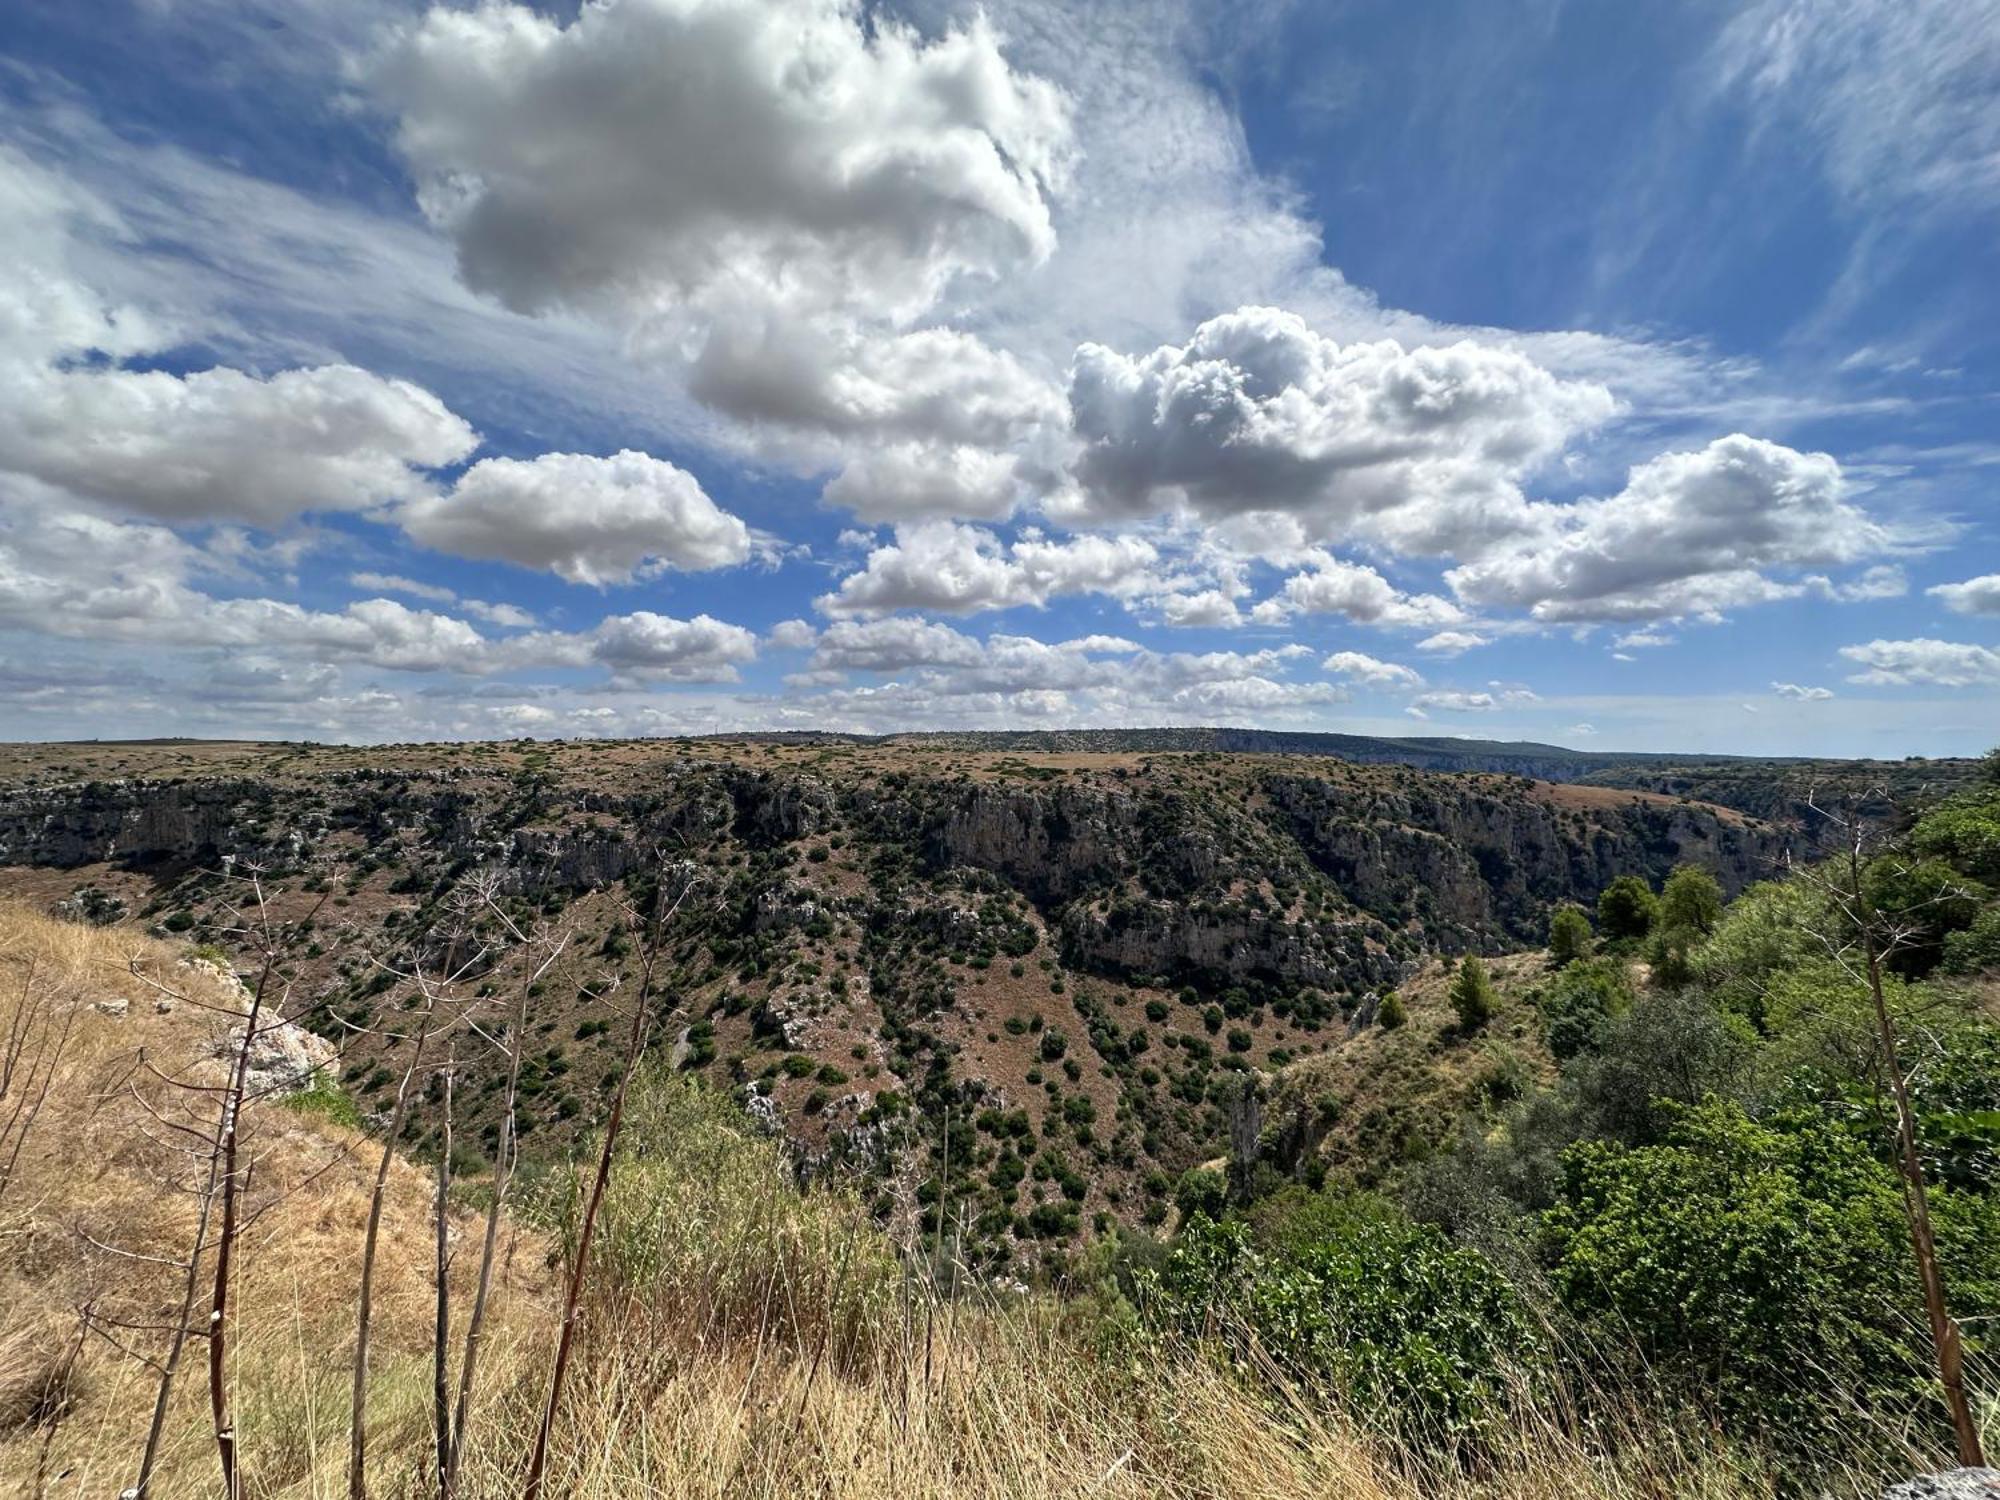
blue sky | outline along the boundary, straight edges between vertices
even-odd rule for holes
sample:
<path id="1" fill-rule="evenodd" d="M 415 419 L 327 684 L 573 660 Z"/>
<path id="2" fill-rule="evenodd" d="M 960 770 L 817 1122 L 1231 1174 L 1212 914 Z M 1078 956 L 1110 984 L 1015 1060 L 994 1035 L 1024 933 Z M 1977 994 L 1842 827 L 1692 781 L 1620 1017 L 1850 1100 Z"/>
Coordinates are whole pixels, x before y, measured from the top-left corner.
<path id="1" fill-rule="evenodd" d="M 1883 755 L 1977 753 L 2000 738 L 2000 0 L 1496 3 L 847 5 L 834 0 L 615 0 L 534 8 L 338 0 L 15 0 L 0 25 L 0 732 L 19 738 L 189 733 L 375 740 L 818 727 L 852 730 L 1190 723 L 1541 739 L 1593 748 Z"/>

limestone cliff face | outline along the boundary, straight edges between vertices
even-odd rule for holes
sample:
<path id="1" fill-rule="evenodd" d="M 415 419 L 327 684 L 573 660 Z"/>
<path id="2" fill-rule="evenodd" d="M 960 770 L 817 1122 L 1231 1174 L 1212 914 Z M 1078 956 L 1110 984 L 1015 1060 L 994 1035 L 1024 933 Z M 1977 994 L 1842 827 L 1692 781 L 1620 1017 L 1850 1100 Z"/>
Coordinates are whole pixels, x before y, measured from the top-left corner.
<path id="1" fill-rule="evenodd" d="M 836 903 L 864 922 L 873 910 L 936 913 L 906 890 L 968 873 L 1026 898 L 1073 966 L 1110 974 L 1270 982 L 1360 993 L 1393 982 L 1400 965 L 1420 951 L 1492 950 L 1541 939 L 1551 904 L 1591 900 L 1615 876 L 1637 872 L 1657 881 L 1678 861 L 1710 867 L 1731 892 L 1774 868 L 1781 840 L 1765 825 L 1700 804 L 1606 792 L 1563 792 L 1515 778 L 1358 771 L 1265 759 L 1227 768 L 1049 777 L 1028 784 L 937 774 L 847 775 L 686 758 L 662 760 L 638 790 L 457 772 L 342 772 L 284 787 L 254 779 L 108 782 L 0 793 L 0 864 L 255 865 L 277 872 L 392 855 L 428 886 L 472 869 L 491 870 L 514 891 L 600 889 L 641 871 L 662 847 L 695 857 L 724 843 L 768 849 L 835 836 L 871 871 L 869 892 L 837 898 L 788 877 L 745 911 L 748 932 L 797 927 Z"/>
<path id="2" fill-rule="evenodd" d="M 1633 872 L 1657 881 L 1679 862 L 1711 869 L 1729 893 L 1774 872 L 1785 841 L 1775 830 L 1701 805 L 1619 798 L 1579 809 L 1543 795 L 1505 794 L 1490 783 L 1460 779 L 1407 777 L 1392 788 L 1359 789 L 1324 779 L 1275 775 L 1264 786 L 1279 819 L 1307 856 L 1363 908 L 1389 921 L 1421 920 L 1433 945 L 1447 951 L 1540 939 L 1550 906 L 1562 901 L 1590 902 L 1614 877 Z"/>

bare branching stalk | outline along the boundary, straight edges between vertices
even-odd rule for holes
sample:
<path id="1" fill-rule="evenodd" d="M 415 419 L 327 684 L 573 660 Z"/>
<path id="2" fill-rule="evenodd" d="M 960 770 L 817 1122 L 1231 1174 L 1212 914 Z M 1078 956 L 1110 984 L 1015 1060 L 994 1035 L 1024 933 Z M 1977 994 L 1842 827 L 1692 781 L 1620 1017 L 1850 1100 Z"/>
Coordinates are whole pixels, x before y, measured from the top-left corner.
<path id="1" fill-rule="evenodd" d="M 1896 1154 L 1907 1222 L 1935 1352 L 1938 1373 L 1961 1464 L 1972 1469 L 1985 1466 L 1980 1431 L 1965 1390 L 1960 1328 L 1950 1314 L 1931 1219 L 1913 1106 L 1900 1057 L 1897 1029 L 1887 999 L 1882 969 L 1889 958 L 1912 943 L 1911 931 L 1886 918 L 1872 903 L 1864 873 L 1870 835 L 1858 816 L 1840 818 L 1827 814 L 1829 822 L 1843 831 L 1843 844 L 1836 862 L 1839 878 L 1810 873 L 1806 878 L 1827 896 L 1847 930 L 1825 943 L 1838 963 L 1853 977 L 1865 979 L 1873 1015 L 1881 1071 L 1886 1078 L 1895 1111 Z M 1858 971 L 1851 954 L 1854 944 L 1861 950 Z"/>
<path id="2" fill-rule="evenodd" d="M 450 1299 L 449 1200 L 453 1138 L 453 1100 L 455 1056 L 448 1058 L 443 1074 L 442 1126 L 436 1174 L 434 1217 L 435 1239 L 435 1317 L 433 1357 L 433 1395 L 437 1474 L 441 1488 L 449 1465 L 451 1441 L 448 1353 L 450 1334 Z"/>
<path id="3" fill-rule="evenodd" d="M 278 958 L 261 885 L 252 877 L 262 951 L 259 975 L 232 1064 L 231 1082 L 222 1105 L 219 1144 L 222 1165 L 218 1184 L 221 1212 L 208 1332 L 208 1361 L 211 1411 L 226 1500 L 236 1500 L 241 1491 L 235 1431 L 227 1400 L 227 1319 L 240 1205 L 245 1185 L 240 1126 L 251 1056 L 267 992 Z"/>
<path id="4" fill-rule="evenodd" d="M 364 1236 L 352 1377 L 350 1448 L 348 1481 L 349 1500 L 366 1500 L 366 1401 L 369 1367 L 373 1279 L 388 1177 L 396 1152 L 396 1144 L 406 1119 L 413 1081 L 417 1078 L 436 1014 L 438 997 L 436 989 L 418 970 L 417 985 L 424 1002 L 412 1054 L 399 1083 L 372 1187 L 369 1213 Z"/>
<path id="5" fill-rule="evenodd" d="M 595 1224 L 608 1183 L 629 1086 L 646 1046 L 650 1023 L 651 997 L 665 930 L 692 889 L 692 880 L 683 880 L 671 904 L 667 904 L 663 872 L 650 923 L 632 912 L 633 923 L 646 929 L 640 955 L 640 978 L 622 1067 L 607 1120 L 594 1178 L 581 1222 L 576 1252 L 567 1282 L 560 1330 L 549 1390 L 523 1488 L 523 1500 L 539 1500 L 544 1483 L 548 1449 L 573 1348 L 581 1298 L 588 1272 L 589 1256 Z"/>
<path id="6" fill-rule="evenodd" d="M 517 1153 L 515 1127 L 530 991 L 566 950 L 570 935 L 545 942 L 545 956 L 521 981 L 516 1006 L 506 1035 L 507 1079 L 491 1197 L 486 1214 L 478 1276 L 466 1328 L 455 1408 L 440 1480 L 440 1500 L 451 1500 L 456 1492 L 468 1433 L 470 1408 L 475 1389 L 502 1216 L 512 1182 Z M 497 914 L 516 940 L 525 943 L 527 939 L 498 906 L 489 890 L 484 898 L 489 910 Z"/>

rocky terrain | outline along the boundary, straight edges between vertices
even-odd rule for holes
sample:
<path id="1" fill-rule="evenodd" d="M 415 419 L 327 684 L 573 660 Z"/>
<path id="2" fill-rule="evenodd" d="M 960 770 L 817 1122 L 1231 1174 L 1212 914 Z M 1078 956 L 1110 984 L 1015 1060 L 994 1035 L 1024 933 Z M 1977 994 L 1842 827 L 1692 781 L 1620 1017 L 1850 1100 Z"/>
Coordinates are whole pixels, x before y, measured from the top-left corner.
<path id="1" fill-rule="evenodd" d="M 454 974 L 462 995 L 501 1008 L 527 983 L 528 960 L 502 928 L 562 930 L 569 944 L 529 991 L 522 1129 L 531 1150 L 555 1151 L 598 1116 L 639 962 L 631 914 L 663 874 L 690 893 L 668 934 L 655 1038 L 678 1066 L 705 1070 L 793 1145 L 803 1172 L 865 1173 L 880 1216 L 910 1237 L 947 1232 L 995 1267 L 1036 1259 L 1111 1221 L 1161 1222 L 1177 1174 L 1227 1150 L 1230 1104 L 1245 1076 L 1348 1047 L 1371 1028 L 1379 999 L 1443 954 L 1504 952 L 1540 943 L 1553 903 L 1592 900 L 1613 877 L 1699 863 L 1733 891 L 1773 870 L 1788 844 L 1785 828 L 1686 797 L 1301 755 L 1198 751 L 1004 749 L 817 738 L 788 741 L 597 742 L 372 748 L 196 745 L 13 747 L 0 761 L 0 887 L 98 922 L 125 918 L 242 956 L 246 877 L 255 872 L 286 942 L 287 1010 L 339 1046 L 345 1083 L 365 1111 L 386 1112 L 414 967 Z M 499 1052 L 466 1060 L 459 1149 L 491 1151 L 497 1140 Z M 435 1127 L 417 1110 L 408 1125 L 415 1144 Z"/>

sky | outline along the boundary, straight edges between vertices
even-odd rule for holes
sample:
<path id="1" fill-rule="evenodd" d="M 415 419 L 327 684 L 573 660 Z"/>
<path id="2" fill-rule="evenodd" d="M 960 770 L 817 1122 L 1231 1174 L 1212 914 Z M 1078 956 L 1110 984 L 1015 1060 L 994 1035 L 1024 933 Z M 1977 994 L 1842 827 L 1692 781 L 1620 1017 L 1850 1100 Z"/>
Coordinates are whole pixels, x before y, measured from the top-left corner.
<path id="1" fill-rule="evenodd" d="M 15 0 L 0 9 L 0 738 L 242 736 L 339 741 L 1191 724 L 1540 740 L 1594 750 L 1895 756 L 1981 753 L 2000 736 L 2000 0 L 991 0 L 584 0 L 538 6 L 330 0 Z"/>

